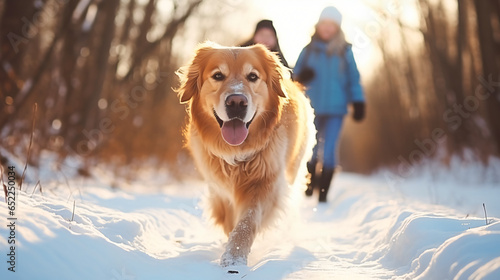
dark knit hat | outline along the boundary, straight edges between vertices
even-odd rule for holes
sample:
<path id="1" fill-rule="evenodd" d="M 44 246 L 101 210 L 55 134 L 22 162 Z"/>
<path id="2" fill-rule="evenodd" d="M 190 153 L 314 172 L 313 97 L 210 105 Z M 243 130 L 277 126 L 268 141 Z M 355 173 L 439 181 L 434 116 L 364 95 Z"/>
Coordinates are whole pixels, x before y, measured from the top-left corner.
<path id="1" fill-rule="evenodd" d="M 260 29 L 267 28 L 273 31 L 276 36 L 277 33 L 275 27 L 273 26 L 273 22 L 270 20 L 261 20 L 257 25 L 254 34 L 256 34 Z"/>

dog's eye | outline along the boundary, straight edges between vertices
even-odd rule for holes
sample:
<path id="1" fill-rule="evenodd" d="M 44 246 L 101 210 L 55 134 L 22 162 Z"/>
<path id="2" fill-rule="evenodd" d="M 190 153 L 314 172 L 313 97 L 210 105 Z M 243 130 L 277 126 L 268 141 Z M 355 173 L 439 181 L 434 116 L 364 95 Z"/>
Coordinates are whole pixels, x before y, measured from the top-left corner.
<path id="1" fill-rule="evenodd" d="M 253 82 L 257 81 L 259 79 L 258 75 L 254 73 L 250 73 L 249 75 L 248 73 L 247 79 L 248 81 Z"/>
<path id="2" fill-rule="evenodd" d="M 221 72 L 216 72 L 216 73 L 212 75 L 212 78 L 217 81 L 222 81 L 226 78 L 225 77 Z"/>

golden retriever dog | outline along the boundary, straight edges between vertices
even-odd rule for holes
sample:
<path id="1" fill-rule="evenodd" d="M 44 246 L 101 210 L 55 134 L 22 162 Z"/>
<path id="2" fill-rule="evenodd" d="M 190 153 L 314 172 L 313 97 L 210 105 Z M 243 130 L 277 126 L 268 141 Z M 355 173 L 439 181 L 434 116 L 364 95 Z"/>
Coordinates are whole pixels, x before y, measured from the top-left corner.
<path id="1" fill-rule="evenodd" d="M 314 136 L 313 111 L 301 88 L 289 79 L 289 71 L 283 67 L 276 55 L 270 52 L 262 45 L 247 47 L 223 47 L 207 41 L 199 46 L 193 59 L 189 64 L 178 71 L 181 81 L 178 92 L 181 103 L 187 103 L 188 123 L 185 133 L 187 143 L 198 169 L 209 185 L 209 203 L 212 219 L 221 226 L 229 239 L 220 261 L 221 266 L 245 265 L 256 234 L 268 225 L 283 208 L 287 190 L 298 177 L 299 169 L 304 169 L 311 154 Z"/>

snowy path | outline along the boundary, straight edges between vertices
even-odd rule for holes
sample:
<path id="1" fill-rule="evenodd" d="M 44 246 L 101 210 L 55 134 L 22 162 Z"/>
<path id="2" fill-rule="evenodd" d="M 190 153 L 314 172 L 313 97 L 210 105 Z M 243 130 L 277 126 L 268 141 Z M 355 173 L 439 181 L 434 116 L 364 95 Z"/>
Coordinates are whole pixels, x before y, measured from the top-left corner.
<path id="1" fill-rule="evenodd" d="M 328 204 L 318 205 L 316 200 L 305 198 L 295 204 L 298 215 L 291 213 L 280 226 L 259 236 L 255 242 L 249 258 L 249 268 L 240 268 L 240 274 L 229 274 L 218 266 L 218 260 L 223 251 L 225 237 L 219 229 L 213 227 L 203 214 L 203 182 L 195 182 L 169 186 L 160 191 L 148 185 L 149 191 L 137 192 L 139 184 L 123 190 L 113 190 L 97 182 L 74 180 L 70 181 L 72 196 L 66 186 L 45 186 L 44 195 L 20 192 L 18 198 L 16 237 L 16 273 L 7 271 L 8 228 L 0 227 L 0 279 L 259 279 L 500 279 L 500 187 L 492 185 L 473 186 L 469 184 L 432 183 L 428 180 L 407 180 L 391 187 L 381 175 L 368 177 L 343 173 L 335 178 Z M 0 205 L 0 220 L 6 224 L 8 213 L 4 201 Z M 485 225 L 482 203 L 486 204 L 492 223 Z M 75 201 L 75 212 L 73 217 L 73 201 Z"/>

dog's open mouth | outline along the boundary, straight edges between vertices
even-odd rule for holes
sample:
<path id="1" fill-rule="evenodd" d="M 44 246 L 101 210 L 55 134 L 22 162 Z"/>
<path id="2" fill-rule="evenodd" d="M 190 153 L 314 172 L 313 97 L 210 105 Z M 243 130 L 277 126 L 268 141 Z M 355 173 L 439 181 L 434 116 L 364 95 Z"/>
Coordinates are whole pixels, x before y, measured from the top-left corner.
<path id="1" fill-rule="evenodd" d="M 249 127 L 255 117 L 255 113 L 250 121 L 246 123 L 242 120 L 238 118 L 233 119 L 228 121 L 223 121 L 217 114 L 214 109 L 214 115 L 218 123 L 221 128 L 221 132 L 222 136 L 226 143 L 232 146 L 237 146 L 242 144 L 246 139 L 248 135 Z"/>

